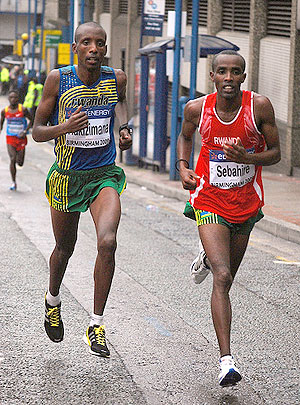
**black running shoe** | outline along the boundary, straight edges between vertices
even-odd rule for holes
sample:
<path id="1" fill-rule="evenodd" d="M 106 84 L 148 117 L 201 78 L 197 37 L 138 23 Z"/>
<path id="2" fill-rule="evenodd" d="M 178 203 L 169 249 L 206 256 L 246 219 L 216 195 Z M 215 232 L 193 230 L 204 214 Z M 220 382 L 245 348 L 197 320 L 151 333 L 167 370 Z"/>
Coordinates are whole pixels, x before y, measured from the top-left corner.
<path id="1" fill-rule="evenodd" d="M 61 302 L 60 304 L 56 306 L 52 306 L 48 304 L 45 296 L 45 319 L 44 324 L 45 330 L 50 340 L 57 343 L 63 341 L 64 331 L 63 323 L 61 317 Z"/>
<path id="2" fill-rule="evenodd" d="M 89 348 L 90 353 L 99 356 L 104 357 L 108 357 L 110 356 L 110 352 L 106 344 L 105 332 L 105 328 L 104 325 L 98 326 L 100 325 L 95 325 L 93 326 L 89 326 L 87 329 L 85 334 L 83 338 L 84 342 L 89 345 L 90 349 Z"/>

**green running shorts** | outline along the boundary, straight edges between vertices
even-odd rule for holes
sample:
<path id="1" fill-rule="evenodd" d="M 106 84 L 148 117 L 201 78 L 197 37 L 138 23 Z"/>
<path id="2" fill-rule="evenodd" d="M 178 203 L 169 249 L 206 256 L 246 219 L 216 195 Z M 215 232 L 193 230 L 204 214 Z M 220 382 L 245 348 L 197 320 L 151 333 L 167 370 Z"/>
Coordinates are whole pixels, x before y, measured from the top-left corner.
<path id="1" fill-rule="evenodd" d="M 225 226 L 230 229 L 231 234 L 240 234 L 249 235 L 251 232 L 256 222 L 257 222 L 265 216 L 260 208 L 258 212 L 255 216 L 249 218 L 249 219 L 242 223 L 233 223 L 228 221 L 221 216 L 217 214 L 202 210 L 198 209 L 194 209 L 188 201 L 186 204 L 183 214 L 187 217 L 196 221 L 198 226 L 209 224 L 220 224 Z"/>
<path id="2" fill-rule="evenodd" d="M 101 190 L 106 187 L 111 187 L 115 189 L 120 196 L 126 187 L 126 177 L 123 169 L 114 164 L 90 170 L 61 170 L 55 162 L 50 169 L 46 181 L 46 188 L 45 193 L 51 207 L 59 211 L 68 212 L 83 212 L 87 211 L 89 207 L 99 194 Z"/>

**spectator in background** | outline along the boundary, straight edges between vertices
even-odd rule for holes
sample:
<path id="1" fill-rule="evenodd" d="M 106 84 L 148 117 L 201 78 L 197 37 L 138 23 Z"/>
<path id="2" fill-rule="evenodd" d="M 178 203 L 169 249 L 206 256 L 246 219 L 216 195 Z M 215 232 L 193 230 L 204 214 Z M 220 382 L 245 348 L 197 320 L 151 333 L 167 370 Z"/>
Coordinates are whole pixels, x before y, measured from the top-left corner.
<path id="1" fill-rule="evenodd" d="M 17 78 L 19 73 L 20 67 L 18 65 L 14 65 L 11 69 L 9 73 L 9 80 L 10 84 L 9 85 L 9 89 L 12 90 L 17 88 Z"/>
<path id="2" fill-rule="evenodd" d="M 29 78 L 28 73 L 29 73 L 28 69 L 25 69 L 23 72 L 23 77 L 22 84 L 20 88 L 18 88 L 20 100 L 20 103 L 23 104 L 28 90 Z"/>
<path id="3" fill-rule="evenodd" d="M 47 75 L 45 71 L 42 71 L 40 74 L 40 82 L 43 86 L 44 85 Z"/>
<path id="4" fill-rule="evenodd" d="M 41 99 L 43 87 L 43 85 L 39 83 L 38 82 L 36 77 L 34 77 L 29 81 L 28 85 L 28 88 L 24 103 L 24 107 L 28 108 L 34 120 L 35 113 L 38 105 Z"/>
<path id="5" fill-rule="evenodd" d="M 10 79 L 9 74 L 9 69 L 5 66 L 3 66 L 0 73 L 0 78 L 2 86 L 1 93 L 1 95 L 5 95 L 8 93 L 9 87 L 9 83 Z"/>
<path id="6" fill-rule="evenodd" d="M 33 102 L 33 106 L 31 110 L 31 114 L 34 120 L 35 117 L 35 114 L 38 106 L 40 102 L 42 97 L 43 87 L 44 87 L 42 83 L 35 83 L 34 98 Z"/>

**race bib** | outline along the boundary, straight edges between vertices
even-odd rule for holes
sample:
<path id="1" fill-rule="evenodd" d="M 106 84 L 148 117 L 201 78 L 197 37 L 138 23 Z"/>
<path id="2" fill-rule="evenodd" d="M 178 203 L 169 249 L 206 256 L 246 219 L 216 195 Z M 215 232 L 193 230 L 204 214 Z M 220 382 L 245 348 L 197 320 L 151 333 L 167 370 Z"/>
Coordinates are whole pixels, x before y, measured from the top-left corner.
<path id="1" fill-rule="evenodd" d="M 110 143 L 110 122 L 111 118 L 110 117 L 106 118 L 94 118 L 88 120 L 88 127 L 82 130 L 71 133 L 66 133 L 66 145 L 81 148 L 87 148 L 104 147 Z"/>
<path id="2" fill-rule="evenodd" d="M 24 132 L 25 127 L 23 118 L 19 118 L 19 119 L 8 120 L 7 127 L 7 135 L 12 136 L 18 136 L 23 130 Z"/>
<path id="3" fill-rule="evenodd" d="M 246 184 L 250 182 L 253 178 L 255 174 L 255 165 L 251 164 L 247 164 L 237 163 L 227 160 L 223 151 L 224 150 L 209 150 L 209 181 L 211 185 L 223 189 L 229 189 L 235 187 L 242 187 Z M 252 148 L 247 150 L 248 153 L 254 153 L 254 148 Z"/>

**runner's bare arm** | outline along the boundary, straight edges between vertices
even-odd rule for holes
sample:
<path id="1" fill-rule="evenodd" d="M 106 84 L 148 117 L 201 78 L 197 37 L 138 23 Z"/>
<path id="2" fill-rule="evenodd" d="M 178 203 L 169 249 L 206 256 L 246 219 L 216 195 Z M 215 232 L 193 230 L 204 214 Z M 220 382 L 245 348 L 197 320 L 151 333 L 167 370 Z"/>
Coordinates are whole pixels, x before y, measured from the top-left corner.
<path id="1" fill-rule="evenodd" d="M 27 124 L 27 126 L 25 130 L 25 135 L 29 129 L 32 128 L 33 124 L 33 117 L 30 113 L 27 108 L 23 107 L 23 112 L 24 116 L 30 121 Z"/>
<path id="2" fill-rule="evenodd" d="M 117 81 L 117 85 L 119 97 L 119 101 L 116 106 L 115 112 L 119 122 L 121 126 L 122 125 L 128 122 L 128 112 L 126 96 L 126 91 L 127 79 L 126 75 L 123 71 L 119 69 L 115 69 L 115 72 Z M 130 148 L 132 144 L 132 139 L 130 134 L 126 128 L 121 130 L 120 135 L 119 142 L 119 146 L 121 150 L 126 150 Z"/>
<path id="3" fill-rule="evenodd" d="M 0 131 L 2 131 L 4 123 L 5 117 L 5 111 L 4 108 L 1 112 L 1 116 L 0 127 Z"/>
<path id="4" fill-rule="evenodd" d="M 59 91 L 59 87 L 60 75 L 58 70 L 52 70 L 47 78 L 44 86 L 42 98 L 37 109 L 34 122 L 32 135 L 34 140 L 38 142 L 45 142 L 58 137 L 66 133 L 81 130 L 88 126 L 88 118 L 85 112 L 81 112 L 82 106 L 79 106 L 77 110 L 63 123 L 53 126 L 47 125 L 52 113 L 54 111 Z"/>
<path id="5" fill-rule="evenodd" d="M 198 99 L 192 100 L 187 103 L 184 109 L 184 118 L 181 132 L 178 138 L 177 145 L 177 151 L 178 159 L 184 159 L 178 162 L 179 172 L 181 178 L 182 184 L 184 189 L 195 189 L 197 185 L 197 180 L 199 177 L 194 171 L 188 168 L 188 164 L 190 157 L 192 148 L 193 140 L 193 135 L 198 126 L 199 118 L 200 117 L 203 103 L 203 97 Z"/>
<path id="6" fill-rule="evenodd" d="M 278 131 L 275 120 L 275 116 L 273 107 L 270 101 L 267 97 L 255 94 L 254 99 L 254 114 L 258 129 L 263 135 L 266 141 L 267 149 L 261 153 L 249 154 L 243 146 L 240 140 L 239 140 L 238 144 L 229 143 L 224 145 L 224 151 L 227 158 L 235 162 L 239 163 L 252 164 L 262 166 L 267 166 L 275 164 L 280 161 L 281 155 Z"/>

